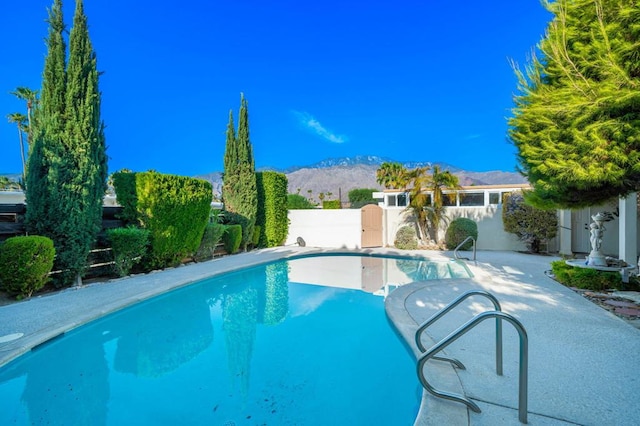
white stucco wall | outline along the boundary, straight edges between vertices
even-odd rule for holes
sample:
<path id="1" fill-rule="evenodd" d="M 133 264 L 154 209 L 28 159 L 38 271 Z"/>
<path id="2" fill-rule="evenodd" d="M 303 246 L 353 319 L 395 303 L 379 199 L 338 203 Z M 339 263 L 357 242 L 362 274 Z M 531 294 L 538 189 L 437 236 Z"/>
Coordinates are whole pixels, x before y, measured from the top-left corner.
<path id="1" fill-rule="evenodd" d="M 361 211 L 357 209 L 340 209 L 330 210 L 314 209 L 312 210 L 290 210 L 288 216 L 290 221 L 288 237 L 285 244 L 295 244 L 297 237 L 303 238 L 307 246 L 325 248 L 361 248 Z"/>
<path id="2" fill-rule="evenodd" d="M 25 202 L 25 197 L 23 192 L 19 191 L 0 191 L 0 204 L 21 204 Z"/>
<path id="3" fill-rule="evenodd" d="M 508 250 L 517 251 L 526 250 L 525 244 L 517 239 L 515 235 L 504 231 L 503 226 L 500 207 L 496 206 L 487 206 L 483 207 L 453 207 L 447 209 L 447 215 L 451 221 L 459 217 L 464 217 L 475 221 L 478 226 L 478 232 L 477 249 L 486 250 Z M 383 237 L 383 244 L 392 246 L 398 229 L 403 226 L 408 225 L 413 225 L 410 215 L 406 213 L 404 209 L 400 208 L 389 208 L 384 210 L 383 220 L 385 220 L 385 234 Z M 442 241 L 445 235 L 447 224 L 443 223 L 438 237 Z"/>
<path id="4" fill-rule="evenodd" d="M 477 223 L 478 229 L 477 249 L 484 250 L 500 250 L 519 251 L 526 250 L 526 245 L 513 234 L 504 231 L 501 207 L 492 205 L 483 207 L 459 207 L 447 209 L 447 215 L 451 221 L 457 218 L 462 217 L 470 219 Z M 444 239 L 446 228 L 440 232 L 440 238 Z"/>
<path id="5" fill-rule="evenodd" d="M 307 246 L 326 248 L 359 248 L 361 244 L 361 211 L 356 209 L 329 210 L 316 209 L 312 210 L 289 210 L 289 232 L 286 244 L 295 244 L 297 237 L 303 237 Z M 500 208 L 495 206 L 485 207 L 458 207 L 449 209 L 447 213 L 451 220 L 460 217 L 466 217 L 475 221 L 478 225 L 478 233 L 477 248 L 481 250 L 525 250 L 526 246 L 512 234 L 505 232 L 503 228 Z M 392 246 L 398 229 L 404 225 L 414 226 L 410 216 L 401 208 L 388 208 L 383 210 L 383 246 Z M 444 224 L 439 237 L 443 240 L 446 227 Z"/>

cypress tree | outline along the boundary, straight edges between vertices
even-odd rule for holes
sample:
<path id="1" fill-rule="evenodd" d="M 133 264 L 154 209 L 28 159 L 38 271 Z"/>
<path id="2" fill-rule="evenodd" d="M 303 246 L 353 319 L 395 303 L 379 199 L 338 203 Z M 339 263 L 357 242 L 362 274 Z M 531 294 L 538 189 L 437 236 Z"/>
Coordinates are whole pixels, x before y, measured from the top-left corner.
<path id="1" fill-rule="evenodd" d="M 257 191 L 254 159 L 249 134 L 249 127 L 248 108 L 246 99 L 241 94 L 241 105 L 240 109 L 237 138 L 233 129 L 233 120 L 231 112 L 227 129 L 227 143 L 225 151 L 224 164 L 225 168 L 223 176 L 223 199 L 225 210 L 234 213 L 240 217 L 239 221 L 243 226 L 243 244 L 245 248 L 252 238 L 254 229 L 257 211 Z"/>
<path id="2" fill-rule="evenodd" d="M 65 29 L 62 12 L 62 0 L 54 0 L 54 4 L 50 10 L 48 20 L 49 26 L 47 42 L 47 54 L 44 67 L 40 102 L 34 112 L 33 137 L 27 164 L 26 199 L 28 206 L 25 219 L 25 224 L 29 233 L 53 237 L 50 231 L 57 218 L 57 212 L 52 211 L 51 205 L 58 178 L 54 170 L 50 170 L 52 160 L 59 157 L 59 149 L 64 128 L 63 119 L 64 113 L 66 78 L 65 66 L 66 60 L 66 46 L 63 36 Z"/>
<path id="3" fill-rule="evenodd" d="M 634 0 L 560 0 L 544 4 L 554 16 L 539 47 L 542 55 L 540 59 L 535 58 L 525 71 L 516 70 L 519 81 L 519 93 L 515 100 L 514 116 L 509 120 L 509 137 L 518 150 L 519 168 L 534 187 L 534 191 L 526 197 L 529 202 L 539 207 L 553 207 L 576 208 L 593 205 L 640 190 L 640 46 L 640 9 Z"/>
<path id="4" fill-rule="evenodd" d="M 225 150 L 224 159 L 224 173 L 223 178 L 227 175 L 232 176 L 236 174 L 237 164 L 237 146 L 234 122 L 233 117 L 233 112 L 229 111 L 229 120 L 227 125 Z M 224 189 L 228 182 L 223 179 L 223 197 L 225 191 Z"/>
<path id="5" fill-rule="evenodd" d="M 38 197 L 31 198 L 27 195 L 30 217 L 28 226 L 40 234 L 50 237 L 54 242 L 57 254 L 56 267 L 63 271 L 59 284 L 67 285 L 80 278 L 86 269 L 88 255 L 101 227 L 102 201 L 106 188 L 107 162 L 103 123 L 100 118 L 100 93 L 98 87 L 99 76 L 96 57 L 89 38 L 87 22 L 82 0 L 77 0 L 70 38 L 69 63 L 64 71 L 64 44 L 62 44 L 62 61 L 60 61 L 59 43 L 55 45 L 55 71 L 62 69 L 62 77 L 55 80 L 56 87 L 52 89 L 47 81 L 47 64 L 50 60 L 51 50 L 46 62 L 40 116 L 43 124 L 40 133 L 44 155 L 39 170 L 44 178 L 39 185 L 28 185 L 38 187 L 43 203 L 39 204 Z M 61 0 L 55 0 L 54 6 L 56 22 L 55 30 L 62 23 Z M 54 106 L 44 95 L 50 91 L 56 95 Z"/>

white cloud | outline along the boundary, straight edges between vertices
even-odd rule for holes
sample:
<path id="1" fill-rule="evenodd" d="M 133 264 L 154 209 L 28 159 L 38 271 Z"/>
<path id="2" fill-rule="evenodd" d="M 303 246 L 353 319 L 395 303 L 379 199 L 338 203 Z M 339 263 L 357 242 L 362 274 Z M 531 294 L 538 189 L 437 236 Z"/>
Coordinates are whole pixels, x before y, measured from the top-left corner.
<path id="1" fill-rule="evenodd" d="M 338 135 L 325 128 L 321 123 L 308 113 L 305 112 L 293 111 L 293 113 L 297 118 L 300 124 L 322 138 L 330 142 L 339 144 L 347 141 L 348 139 L 345 135 Z"/>

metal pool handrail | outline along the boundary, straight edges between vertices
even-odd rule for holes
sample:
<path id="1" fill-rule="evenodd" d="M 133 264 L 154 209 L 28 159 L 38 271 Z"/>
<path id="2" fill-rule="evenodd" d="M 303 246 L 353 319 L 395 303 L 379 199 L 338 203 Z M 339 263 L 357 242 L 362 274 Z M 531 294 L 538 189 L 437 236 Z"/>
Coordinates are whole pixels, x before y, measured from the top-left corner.
<path id="1" fill-rule="evenodd" d="M 495 311 L 501 311 L 501 306 L 497 299 L 491 294 L 485 291 L 479 290 L 471 290 L 459 296 L 435 314 L 420 325 L 416 331 L 415 336 L 415 341 L 418 348 L 423 353 L 427 350 L 422 343 L 421 338 L 422 333 L 431 325 L 443 316 L 468 298 L 475 295 L 485 297 L 490 300 L 493 304 Z M 503 375 L 503 360 L 502 327 L 500 318 L 496 318 L 496 370 L 498 375 Z M 450 362 L 460 369 L 465 369 L 464 365 L 458 360 L 451 358 L 437 357 L 436 359 Z"/>
<path id="2" fill-rule="evenodd" d="M 528 376 L 528 337 L 524 326 L 514 317 L 501 311 L 497 299 L 489 293 L 477 290 L 468 292 L 460 296 L 421 325 L 416 333 L 416 342 L 423 354 L 418 358 L 417 371 L 420 382 L 425 389 L 435 396 L 463 403 L 475 412 L 481 412 L 480 407 L 464 395 L 439 390 L 430 385 L 424 374 L 424 366 L 429 359 L 446 360 L 457 366 L 460 362 L 454 359 L 439 357 L 434 356 L 465 334 L 485 319 L 496 318 L 496 330 L 500 332 L 500 343 L 496 343 L 497 352 L 496 357 L 496 367 L 498 375 L 502 375 L 502 356 L 501 321 L 506 320 L 515 327 L 519 335 L 520 346 L 519 379 L 519 395 L 518 399 L 519 413 L 519 422 L 527 424 Z M 419 337 L 426 328 L 464 300 L 473 295 L 481 295 L 490 298 L 497 310 L 484 312 L 476 316 L 458 328 L 425 352 Z"/>
<path id="3" fill-rule="evenodd" d="M 465 257 L 460 257 L 458 253 L 459 250 L 467 241 L 472 240 L 473 244 L 473 261 L 476 261 L 476 241 L 474 237 L 470 236 L 469 236 L 459 244 L 454 250 L 454 256 L 456 259 L 460 259 L 469 260 L 469 258 Z"/>

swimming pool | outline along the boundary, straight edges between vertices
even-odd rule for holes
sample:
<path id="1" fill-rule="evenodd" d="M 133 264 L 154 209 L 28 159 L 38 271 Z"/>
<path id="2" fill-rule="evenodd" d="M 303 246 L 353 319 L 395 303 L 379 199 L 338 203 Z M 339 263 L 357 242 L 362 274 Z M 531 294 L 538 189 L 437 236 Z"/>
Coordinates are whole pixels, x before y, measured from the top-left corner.
<path id="1" fill-rule="evenodd" d="M 419 408 L 421 389 L 414 372 L 414 362 L 386 321 L 381 290 L 394 284 L 389 277 L 414 281 L 413 275 L 438 270 L 423 261 L 347 256 L 323 256 L 281 261 L 215 277 L 143 302 L 78 328 L 11 362 L 0 370 L 0 424 L 169 424 L 272 425 L 411 424 Z M 371 279 L 383 284 L 376 290 L 370 285 Z M 312 269 L 322 259 L 324 268 Z M 325 285 L 309 285 L 325 280 Z"/>

